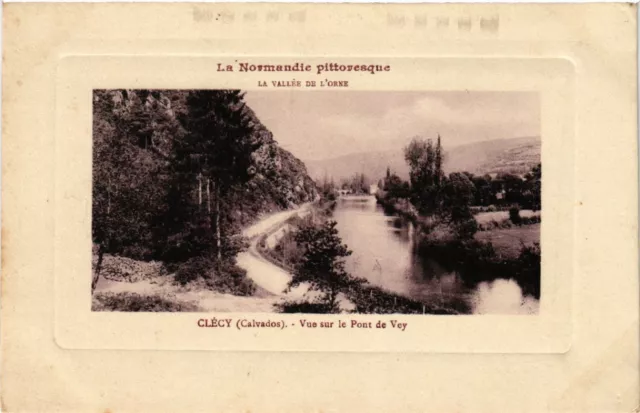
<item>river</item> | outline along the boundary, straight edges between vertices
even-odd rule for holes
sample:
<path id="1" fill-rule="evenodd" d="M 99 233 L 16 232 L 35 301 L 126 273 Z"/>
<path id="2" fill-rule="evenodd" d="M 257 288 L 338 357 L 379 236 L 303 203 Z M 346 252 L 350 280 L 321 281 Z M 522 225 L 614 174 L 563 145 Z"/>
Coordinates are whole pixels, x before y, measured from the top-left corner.
<path id="1" fill-rule="evenodd" d="M 350 274 L 365 278 L 371 283 L 400 294 L 423 301 L 439 300 L 441 302 L 452 299 L 465 301 L 473 314 L 534 314 L 538 312 L 538 300 L 528 296 L 523 296 L 520 286 L 513 280 L 498 279 L 490 282 L 483 282 L 471 287 L 462 282 L 461 274 L 446 271 L 437 261 L 436 257 L 420 257 L 413 252 L 413 225 L 399 217 L 386 214 L 373 196 L 340 197 L 333 213 L 341 238 L 353 253 L 346 261 L 346 267 Z"/>

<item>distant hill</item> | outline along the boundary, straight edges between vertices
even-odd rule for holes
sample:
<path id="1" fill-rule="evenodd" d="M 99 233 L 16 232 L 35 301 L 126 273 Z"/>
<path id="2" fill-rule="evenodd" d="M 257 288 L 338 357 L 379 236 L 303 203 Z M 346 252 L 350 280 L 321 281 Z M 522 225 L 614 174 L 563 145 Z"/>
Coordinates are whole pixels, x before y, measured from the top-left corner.
<path id="1" fill-rule="evenodd" d="M 446 153 L 444 168 L 447 173 L 458 171 L 467 171 L 476 174 L 510 173 L 517 174 L 523 174 L 527 172 L 534 166 L 540 162 L 540 156 L 541 142 L 539 137 L 524 137 L 521 138 L 494 140 L 475 143 L 459 146 Z"/>
<path id="2" fill-rule="evenodd" d="M 444 168 L 446 173 L 461 171 L 467 171 L 476 174 L 497 173 L 504 172 L 518 174 L 524 174 L 540 161 L 540 154 L 541 142 L 539 137 L 523 137 L 521 138 L 493 140 L 457 146 L 447 150 L 445 141 L 445 159 Z M 396 150 L 388 151 L 356 153 L 330 159 L 305 161 L 310 176 L 315 179 L 321 179 L 325 176 L 339 180 L 350 177 L 355 173 L 363 173 L 372 179 L 376 180 L 384 176 L 387 167 L 404 179 L 408 179 L 409 169 L 404 159 L 401 147 Z"/>

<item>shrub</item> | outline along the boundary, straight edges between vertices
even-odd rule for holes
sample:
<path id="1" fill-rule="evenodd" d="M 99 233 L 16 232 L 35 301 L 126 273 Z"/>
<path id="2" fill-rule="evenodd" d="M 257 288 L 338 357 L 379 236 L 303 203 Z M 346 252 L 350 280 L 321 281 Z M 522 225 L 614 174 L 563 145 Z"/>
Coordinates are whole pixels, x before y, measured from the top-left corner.
<path id="1" fill-rule="evenodd" d="M 514 264 L 515 270 L 515 279 L 522 288 L 524 294 L 528 294 L 538 298 L 540 297 L 541 279 L 541 252 L 539 243 L 535 243 L 532 245 L 523 245 L 520 255 Z"/>
<path id="2" fill-rule="evenodd" d="M 328 304 L 324 303 L 313 302 L 299 301 L 284 301 L 286 302 L 274 304 L 276 311 L 282 313 L 298 313 L 321 314 L 327 314 L 333 312 L 331 308 Z"/>
<path id="3" fill-rule="evenodd" d="M 215 265 L 215 264 L 212 260 L 202 257 L 194 257 L 179 265 L 175 277 L 176 281 L 183 285 L 201 278 L 208 278 L 211 274 Z"/>
<path id="4" fill-rule="evenodd" d="M 406 296 L 388 291 L 373 285 L 365 284 L 351 289 L 347 295 L 349 299 L 355 306 L 354 313 L 373 314 L 450 314 L 470 313 L 470 307 L 462 300 L 449 301 L 440 305 L 413 299 Z"/>
<path id="5" fill-rule="evenodd" d="M 256 289 L 255 283 L 246 276 L 246 271 L 230 261 L 224 261 L 218 266 L 214 260 L 206 257 L 195 257 L 181 264 L 177 265 L 175 280 L 183 286 L 189 283 L 199 280 L 204 280 L 206 287 L 212 290 L 220 292 L 243 296 L 253 295 Z"/>
<path id="6" fill-rule="evenodd" d="M 541 217 L 539 216 L 531 216 L 529 217 L 521 217 L 521 224 L 524 225 L 529 225 L 536 224 L 541 222 Z"/>
<path id="7" fill-rule="evenodd" d="M 256 290 L 256 286 L 254 282 L 246 276 L 246 271 L 233 263 L 225 262 L 220 267 L 220 272 L 212 271 L 206 281 L 206 285 L 211 289 L 220 292 L 243 296 L 249 296 L 254 294 Z"/>
<path id="8" fill-rule="evenodd" d="M 473 238 L 478 229 L 478 225 L 475 219 L 472 218 L 465 220 L 456 224 L 456 230 L 458 238 L 464 240 Z"/>
<path id="9" fill-rule="evenodd" d="M 195 304 L 175 301 L 155 295 L 142 295 L 135 293 L 122 292 L 120 293 L 96 293 L 93 297 L 92 311 L 110 311 L 133 312 L 194 312 L 199 310 Z"/>
<path id="10" fill-rule="evenodd" d="M 521 224 L 522 220 L 522 219 L 520 215 L 520 210 L 519 206 L 515 205 L 516 206 L 512 206 L 509 210 L 509 218 L 512 223 L 516 225 L 517 225 Z"/>

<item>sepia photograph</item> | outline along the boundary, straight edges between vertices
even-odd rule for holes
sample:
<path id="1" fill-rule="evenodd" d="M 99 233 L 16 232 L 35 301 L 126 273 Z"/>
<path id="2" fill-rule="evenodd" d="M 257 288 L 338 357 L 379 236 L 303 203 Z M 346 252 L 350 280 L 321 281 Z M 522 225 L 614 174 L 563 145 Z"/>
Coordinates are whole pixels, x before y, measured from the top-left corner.
<path id="1" fill-rule="evenodd" d="M 541 159 L 540 98 L 538 92 L 479 91 L 142 90 L 109 89 L 93 91 L 92 310 L 126 312 L 241 312 L 274 313 L 473 315 L 494 314 L 538 315 L 541 285 Z"/>

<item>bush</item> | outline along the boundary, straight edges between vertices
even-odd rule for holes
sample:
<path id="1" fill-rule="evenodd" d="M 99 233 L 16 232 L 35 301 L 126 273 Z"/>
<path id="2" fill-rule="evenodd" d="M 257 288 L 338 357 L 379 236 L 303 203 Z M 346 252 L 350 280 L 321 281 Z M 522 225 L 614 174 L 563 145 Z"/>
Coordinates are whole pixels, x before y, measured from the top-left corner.
<path id="1" fill-rule="evenodd" d="M 212 274 L 215 264 L 212 260 L 202 257 L 194 257 L 179 265 L 175 277 L 176 281 L 183 285 L 201 278 L 209 278 Z"/>
<path id="2" fill-rule="evenodd" d="M 106 279 L 122 282 L 136 282 L 147 279 L 151 279 L 155 277 L 166 275 L 166 271 L 162 263 L 156 261 L 148 262 L 135 260 L 125 257 L 104 254 L 103 259 L 100 276 Z M 98 256 L 94 254 L 93 259 L 93 271 L 96 271 Z"/>
<path id="3" fill-rule="evenodd" d="M 243 296 L 250 296 L 254 294 L 256 290 L 256 286 L 254 282 L 246 276 L 246 270 L 243 269 L 232 263 L 226 262 L 221 265 L 220 272 L 211 272 L 211 276 L 206 279 L 206 285 L 211 289 L 220 292 Z"/>
<path id="4" fill-rule="evenodd" d="M 470 208 L 473 213 L 474 214 L 488 212 L 492 212 L 505 211 L 509 209 L 511 207 L 508 205 L 498 205 L 490 204 L 492 205 L 484 206 L 471 206 Z"/>
<path id="5" fill-rule="evenodd" d="M 521 224 L 524 225 L 529 225 L 536 224 L 541 222 L 541 217 L 539 216 L 531 216 L 529 217 L 521 217 Z"/>
<path id="6" fill-rule="evenodd" d="M 475 219 L 471 218 L 463 221 L 456 224 L 456 230 L 458 238 L 464 240 L 470 239 L 474 236 L 478 229 L 478 225 Z"/>
<path id="7" fill-rule="evenodd" d="M 516 225 L 517 225 L 521 224 L 522 220 L 522 219 L 520 215 L 520 210 L 519 206 L 515 205 L 516 206 L 512 206 L 509 210 L 509 218 L 512 223 Z"/>
<path id="8" fill-rule="evenodd" d="M 133 312 L 193 312 L 198 311 L 198 307 L 194 304 L 170 300 L 156 295 L 151 295 L 147 296 L 134 293 L 123 292 L 119 293 L 97 293 L 93 296 L 92 311 L 110 311 Z"/>
<path id="9" fill-rule="evenodd" d="M 539 243 L 535 243 L 529 246 L 523 244 L 521 252 L 517 260 L 514 264 L 515 270 L 515 279 L 522 288 L 524 294 L 529 294 L 539 299 L 540 295 L 541 281 L 541 251 Z"/>
<path id="10" fill-rule="evenodd" d="M 351 289 L 347 295 L 349 300 L 356 306 L 352 313 L 375 314 L 465 314 L 470 312 L 469 306 L 462 300 L 449 300 L 438 305 L 432 302 L 425 302 L 418 300 L 412 299 L 406 296 L 388 291 L 374 285 L 366 284 Z"/>
<path id="11" fill-rule="evenodd" d="M 500 221 L 493 220 L 489 222 L 486 222 L 482 224 L 478 224 L 478 231 L 488 231 L 496 229 L 507 229 L 513 226 L 512 222 L 508 219 Z M 525 223 L 525 220 L 530 218 L 526 218 L 522 218 L 522 223 Z"/>
<path id="12" fill-rule="evenodd" d="M 208 289 L 220 292 L 243 296 L 254 295 L 256 288 L 255 283 L 246 276 L 246 271 L 232 262 L 224 261 L 218 266 L 214 260 L 206 257 L 195 257 L 181 264 L 177 265 L 175 280 L 183 286 L 191 282 L 203 280 Z"/>
<path id="13" fill-rule="evenodd" d="M 284 301 L 286 302 L 274 304 L 276 311 L 282 313 L 297 313 L 320 314 L 327 314 L 332 313 L 331 307 L 325 303 L 312 302 L 300 301 Z"/>

